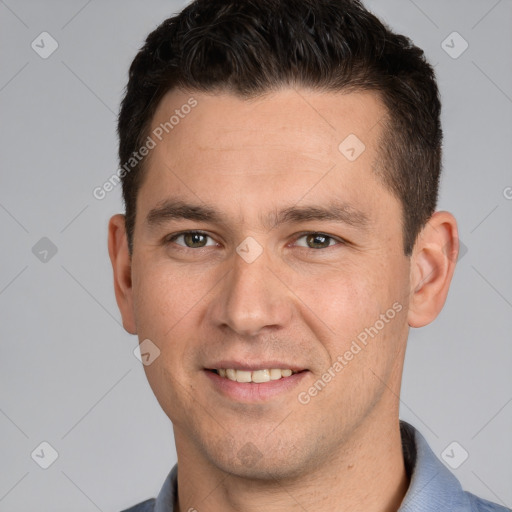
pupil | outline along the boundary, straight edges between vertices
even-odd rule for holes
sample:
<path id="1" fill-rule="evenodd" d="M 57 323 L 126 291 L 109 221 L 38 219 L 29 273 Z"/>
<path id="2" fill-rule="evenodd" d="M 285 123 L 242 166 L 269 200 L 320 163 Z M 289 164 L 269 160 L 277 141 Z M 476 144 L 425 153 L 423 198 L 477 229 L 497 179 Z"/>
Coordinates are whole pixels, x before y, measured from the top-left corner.
<path id="1" fill-rule="evenodd" d="M 197 233 L 187 233 L 185 236 L 185 241 L 187 246 L 192 247 L 200 247 L 204 246 L 204 240 L 200 240 L 201 237 L 205 238 L 204 235 Z"/>
<path id="2" fill-rule="evenodd" d="M 328 242 L 329 237 L 323 236 L 325 235 L 321 235 L 315 234 L 317 235 L 309 235 L 308 240 L 308 246 L 310 241 L 312 241 L 312 248 L 320 248 L 325 247 L 329 245 Z M 320 240 L 319 244 L 315 244 L 314 240 Z"/>

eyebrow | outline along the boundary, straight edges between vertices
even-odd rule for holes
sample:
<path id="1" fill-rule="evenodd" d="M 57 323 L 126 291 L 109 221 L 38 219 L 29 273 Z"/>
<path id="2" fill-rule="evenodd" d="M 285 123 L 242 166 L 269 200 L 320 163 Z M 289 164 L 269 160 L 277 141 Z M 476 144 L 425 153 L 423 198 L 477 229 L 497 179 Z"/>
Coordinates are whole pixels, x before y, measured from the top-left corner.
<path id="1" fill-rule="evenodd" d="M 363 229 L 367 228 L 370 223 L 368 215 L 362 211 L 346 203 L 337 200 L 333 200 L 324 205 L 311 205 L 299 206 L 295 205 L 271 212 L 264 216 L 260 214 L 260 221 L 269 230 L 284 224 L 291 224 L 312 221 L 332 221 Z M 220 211 L 213 206 L 187 203 L 181 200 L 172 198 L 164 201 L 151 210 L 146 217 L 146 224 L 150 227 L 156 227 L 172 220 L 189 220 L 227 225 L 227 221 Z"/>

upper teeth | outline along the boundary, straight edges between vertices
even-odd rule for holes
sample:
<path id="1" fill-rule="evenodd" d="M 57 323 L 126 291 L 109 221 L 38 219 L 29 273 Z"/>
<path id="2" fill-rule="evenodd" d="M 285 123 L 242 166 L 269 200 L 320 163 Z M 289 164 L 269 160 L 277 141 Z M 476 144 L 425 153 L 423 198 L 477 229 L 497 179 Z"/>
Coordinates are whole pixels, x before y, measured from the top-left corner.
<path id="1" fill-rule="evenodd" d="M 283 377 L 287 377 L 298 372 L 287 369 L 265 369 L 253 371 L 238 370 L 232 369 L 218 369 L 217 372 L 222 377 L 226 377 L 231 380 L 234 381 L 246 383 L 253 382 L 258 383 L 267 382 L 271 380 L 277 380 Z"/>

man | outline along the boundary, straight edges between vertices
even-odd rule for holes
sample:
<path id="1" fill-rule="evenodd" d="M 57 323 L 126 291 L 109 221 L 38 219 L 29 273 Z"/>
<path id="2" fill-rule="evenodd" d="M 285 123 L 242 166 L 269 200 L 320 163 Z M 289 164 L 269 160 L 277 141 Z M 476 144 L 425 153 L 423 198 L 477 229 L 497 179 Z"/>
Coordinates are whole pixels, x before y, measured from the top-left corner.
<path id="1" fill-rule="evenodd" d="M 146 375 L 159 403 L 172 422 L 178 458 L 158 496 L 133 507 L 129 511 L 182 512 L 321 510 L 325 511 L 502 511 L 506 509 L 464 492 L 453 475 L 438 461 L 419 432 L 398 418 L 401 376 L 409 327 L 421 327 L 433 321 L 445 303 L 458 252 L 457 224 L 451 213 L 435 211 L 441 163 L 440 103 L 433 70 L 409 39 L 391 32 L 356 0 L 197 0 L 153 31 L 131 65 L 128 85 L 119 116 L 120 158 L 126 214 L 113 216 L 109 225 L 109 251 L 113 267 L 116 297 L 126 331 L 139 336 Z"/>

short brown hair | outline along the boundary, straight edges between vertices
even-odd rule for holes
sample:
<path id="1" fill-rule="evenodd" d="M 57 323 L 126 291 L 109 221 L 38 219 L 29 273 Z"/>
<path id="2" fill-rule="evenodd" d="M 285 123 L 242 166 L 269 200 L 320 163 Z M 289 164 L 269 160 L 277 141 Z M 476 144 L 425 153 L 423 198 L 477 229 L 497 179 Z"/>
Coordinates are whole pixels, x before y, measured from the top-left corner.
<path id="1" fill-rule="evenodd" d="M 153 116 L 164 93 L 176 88 L 207 92 L 226 91 L 247 99 L 286 86 L 302 86 L 320 91 L 376 91 L 387 108 L 388 117 L 382 121 L 383 129 L 378 161 L 373 168 L 402 205 L 403 241 L 404 254 L 410 255 L 418 234 L 436 209 L 441 163 L 442 132 L 440 122 L 441 105 L 433 68 L 426 61 L 423 51 L 402 35 L 395 34 L 357 0 L 195 0 L 176 15 L 166 20 L 151 32 L 130 66 L 129 79 L 119 115 L 118 125 L 120 166 L 124 165 L 146 140 Z M 143 160 L 123 175 L 123 194 L 126 210 L 126 225 L 129 248 L 132 253 L 137 195 L 144 171 Z"/>

